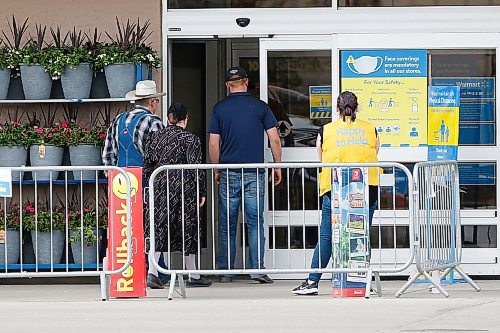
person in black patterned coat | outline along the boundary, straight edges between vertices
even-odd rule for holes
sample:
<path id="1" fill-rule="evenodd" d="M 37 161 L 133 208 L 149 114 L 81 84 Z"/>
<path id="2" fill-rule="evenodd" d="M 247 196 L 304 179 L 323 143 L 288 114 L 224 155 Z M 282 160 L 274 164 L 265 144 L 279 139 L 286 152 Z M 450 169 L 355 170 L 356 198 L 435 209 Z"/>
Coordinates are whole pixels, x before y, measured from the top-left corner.
<path id="1" fill-rule="evenodd" d="M 184 252 L 186 269 L 192 270 L 196 269 L 196 255 L 198 251 L 198 239 L 200 239 L 201 223 L 198 207 L 204 206 L 206 194 L 206 178 L 205 171 L 172 169 L 168 171 L 164 170 L 156 177 L 154 186 L 155 200 L 155 260 L 163 252 L 164 258 L 169 258 L 168 252 Z M 169 126 L 151 135 L 147 143 L 144 158 L 144 175 L 148 181 L 154 170 L 162 165 L 181 164 L 200 164 L 202 160 L 201 142 L 197 136 L 186 130 L 188 119 L 187 110 L 183 104 L 173 103 L 167 111 Z M 210 286 L 212 282 L 196 274 L 190 274 L 187 286 Z M 145 236 L 149 238 L 149 223 L 145 223 Z M 149 207 L 146 207 L 145 217 L 149 217 Z M 170 250 L 168 242 L 170 236 Z M 184 181 L 184 188 L 181 187 Z"/>

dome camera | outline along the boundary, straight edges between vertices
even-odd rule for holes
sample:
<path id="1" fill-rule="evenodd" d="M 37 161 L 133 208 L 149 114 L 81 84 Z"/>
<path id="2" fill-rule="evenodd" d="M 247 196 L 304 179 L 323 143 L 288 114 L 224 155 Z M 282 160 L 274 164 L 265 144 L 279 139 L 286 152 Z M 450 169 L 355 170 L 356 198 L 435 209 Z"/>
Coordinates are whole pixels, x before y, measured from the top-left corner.
<path id="1" fill-rule="evenodd" d="M 236 21 L 237 25 L 241 27 L 245 27 L 249 25 L 250 21 L 250 19 L 248 18 L 237 18 Z"/>

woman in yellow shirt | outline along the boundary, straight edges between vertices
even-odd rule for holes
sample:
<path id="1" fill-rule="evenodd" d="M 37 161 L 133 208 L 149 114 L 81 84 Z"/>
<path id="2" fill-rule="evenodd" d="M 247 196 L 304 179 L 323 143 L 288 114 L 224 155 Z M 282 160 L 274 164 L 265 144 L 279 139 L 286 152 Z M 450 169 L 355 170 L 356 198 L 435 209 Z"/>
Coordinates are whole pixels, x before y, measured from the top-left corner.
<path id="1" fill-rule="evenodd" d="M 320 161 L 326 163 L 361 163 L 378 162 L 377 155 L 380 143 L 375 126 L 369 122 L 357 119 L 358 105 L 356 94 L 346 91 L 340 94 L 337 100 L 337 111 L 340 115 L 339 119 L 332 122 L 320 129 L 316 144 Z M 331 205 L 331 168 L 324 168 L 320 174 L 320 196 L 322 196 L 322 219 L 320 227 L 320 242 L 316 245 L 310 268 L 324 268 L 328 265 L 332 252 Z M 373 214 L 377 207 L 378 189 L 378 168 L 370 168 L 368 173 L 369 193 L 369 224 L 371 225 Z M 309 295 L 318 293 L 318 283 L 321 277 L 321 273 L 313 273 L 300 285 L 291 292 L 298 295 Z"/>

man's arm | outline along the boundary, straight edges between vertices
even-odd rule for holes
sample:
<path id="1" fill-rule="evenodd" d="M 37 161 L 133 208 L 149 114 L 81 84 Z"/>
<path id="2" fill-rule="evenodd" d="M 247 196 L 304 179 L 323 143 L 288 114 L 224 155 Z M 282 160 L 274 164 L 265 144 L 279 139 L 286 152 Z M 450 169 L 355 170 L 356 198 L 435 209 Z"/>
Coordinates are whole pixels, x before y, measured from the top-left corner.
<path id="1" fill-rule="evenodd" d="M 102 161 L 105 166 L 115 166 L 117 163 L 117 159 L 118 151 L 116 143 L 116 133 L 115 131 L 117 116 L 111 123 L 107 131 L 104 148 L 102 154 Z"/>
<path id="2" fill-rule="evenodd" d="M 211 162 L 215 164 L 219 164 L 220 152 L 220 134 L 210 133 L 209 136 L 209 154 Z M 215 170 L 215 180 L 218 185 L 220 181 L 220 170 Z"/>
<path id="3" fill-rule="evenodd" d="M 209 153 L 210 159 L 212 163 L 217 164 L 219 163 L 220 153 L 220 135 L 218 134 L 210 133 L 209 138 Z"/>
<path id="4" fill-rule="evenodd" d="M 281 156 L 282 152 L 281 147 L 281 141 L 277 130 L 275 127 L 271 128 L 266 131 L 270 141 L 270 144 L 274 162 L 276 163 L 280 163 L 281 161 Z"/>
<path id="5" fill-rule="evenodd" d="M 322 163 L 322 150 L 321 139 L 321 135 L 319 132 L 316 142 L 316 147 L 320 163 L 321 161 Z"/>
<path id="6" fill-rule="evenodd" d="M 282 153 L 281 146 L 281 141 L 276 127 L 272 127 L 266 131 L 269 139 L 274 162 L 277 163 L 281 163 L 281 157 Z M 281 169 L 276 168 L 273 170 L 274 174 L 274 185 L 277 186 L 281 181 Z"/>

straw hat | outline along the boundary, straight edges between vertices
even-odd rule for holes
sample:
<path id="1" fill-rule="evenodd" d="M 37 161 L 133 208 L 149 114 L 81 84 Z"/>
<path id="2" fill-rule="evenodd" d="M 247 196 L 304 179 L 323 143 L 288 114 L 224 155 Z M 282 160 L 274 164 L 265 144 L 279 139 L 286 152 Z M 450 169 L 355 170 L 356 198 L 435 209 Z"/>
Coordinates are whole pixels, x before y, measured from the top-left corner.
<path id="1" fill-rule="evenodd" d="M 136 83 L 136 89 L 127 93 L 125 97 L 128 100 L 137 100 L 151 98 L 166 95 L 162 92 L 157 92 L 156 82 L 152 80 L 143 80 Z"/>

